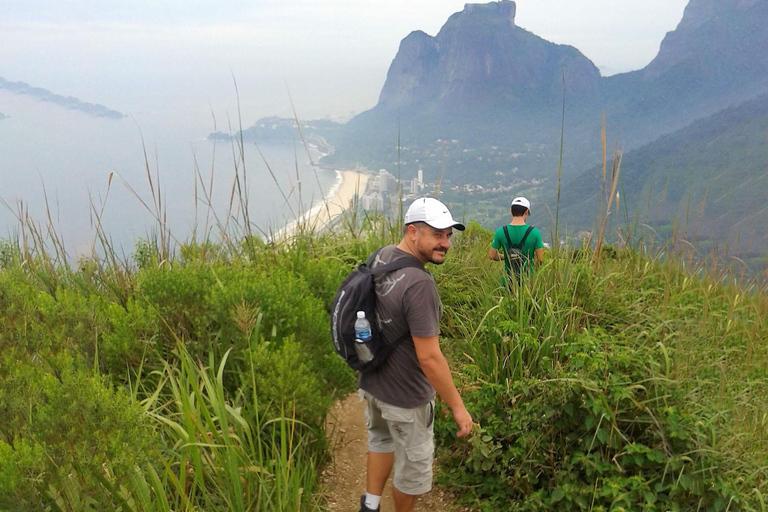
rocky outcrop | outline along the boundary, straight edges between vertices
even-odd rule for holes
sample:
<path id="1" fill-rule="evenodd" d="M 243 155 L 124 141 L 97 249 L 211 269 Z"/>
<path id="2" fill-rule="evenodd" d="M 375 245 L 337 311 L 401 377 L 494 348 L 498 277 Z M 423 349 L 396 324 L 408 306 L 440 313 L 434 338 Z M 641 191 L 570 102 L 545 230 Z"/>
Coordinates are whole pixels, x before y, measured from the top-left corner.
<path id="1" fill-rule="evenodd" d="M 379 99 L 379 107 L 395 109 L 428 103 L 435 109 L 443 105 L 456 106 L 456 102 L 471 107 L 496 105 L 500 102 L 531 101 L 543 101 L 562 96 L 562 76 L 565 75 L 570 87 L 577 92 L 592 91 L 601 77 L 593 63 L 573 47 L 551 43 L 515 25 L 516 3 L 506 0 L 488 4 L 466 4 L 464 10 L 451 16 L 436 36 L 432 37 L 420 31 L 414 32 L 404 39 L 390 69 Z"/>
<path id="2" fill-rule="evenodd" d="M 474 13 L 480 10 L 486 13 L 494 16 L 499 19 L 503 19 L 509 22 L 510 26 L 515 26 L 516 4 L 514 1 L 504 0 L 488 4 L 465 4 L 464 11 L 468 13 Z"/>
<path id="3" fill-rule="evenodd" d="M 436 39 L 421 31 L 414 31 L 401 42 L 399 50 L 388 72 L 387 78 L 380 95 L 379 104 L 395 108 L 427 98 L 432 87 L 438 76 L 437 70 L 440 56 L 438 43 Z"/>

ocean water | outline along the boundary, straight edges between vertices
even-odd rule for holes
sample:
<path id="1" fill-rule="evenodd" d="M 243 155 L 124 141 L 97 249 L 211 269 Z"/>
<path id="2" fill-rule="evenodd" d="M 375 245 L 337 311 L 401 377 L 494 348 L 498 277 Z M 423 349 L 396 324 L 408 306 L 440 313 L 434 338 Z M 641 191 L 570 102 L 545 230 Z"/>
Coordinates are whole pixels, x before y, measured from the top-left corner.
<path id="1" fill-rule="evenodd" d="M 115 247 L 129 254 L 138 239 L 152 236 L 158 229 L 156 198 L 161 197 L 160 211 L 176 241 L 188 241 L 194 229 L 200 238 L 206 227 L 215 241 L 220 233 L 216 218 L 223 223 L 231 210 L 241 222 L 237 201 L 231 203 L 236 172 L 247 200 L 252 232 L 263 234 L 273 233 L 331 193 L 338 182 L 337 172 L 318 168 L 316 164 L 322 155 L 314 148 L 307 149 L 299 142 L 246 144 L 243 153 L 229 142 L 214 143 L 205 137 L 213 131 L 226 129 L 228 113 L 217 115 L 209 110 L 162 106 L 150 106 L 121 120 L 100 119 L 21 96 L 0 91 L 0 111 L 10 117 L 0 121 L 0 197 L 8 206 L 0 206 L 0 238 L 17 237 L 20 229 L 19 216 L 31 218 L 46 231 L 49 215 L 57 233 L 62 237 L 71 255 L 90 254 L 95 235 L 95 211 Z"/>

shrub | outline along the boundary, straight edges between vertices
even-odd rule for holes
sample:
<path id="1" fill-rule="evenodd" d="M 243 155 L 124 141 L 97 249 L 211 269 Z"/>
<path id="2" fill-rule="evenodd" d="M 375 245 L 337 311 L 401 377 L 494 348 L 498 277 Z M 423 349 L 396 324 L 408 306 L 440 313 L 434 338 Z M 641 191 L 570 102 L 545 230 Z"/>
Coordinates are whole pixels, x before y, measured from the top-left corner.
<path id="1" fill-rule="evenodd" d="M 254 382 L 243 382 L 241 388 L 248 397 L 251 386 L 255 386 L 254 395 L 258 397 L 259 409 L 264 417 L 278 417 L 284 414 L 295 414 L 297 419 L 317 428 L 321 427 L 334 396 L 327 393 L 325 384 L 307 359 L 307 352 L 301 344 L 290 338 L 277 343 L 266 342 L 257 344 L 247 351 L 246 357 L 253 370 Z"/>
<path id="2" fill-rule="evenodd" d="M 528 362 L 531 371 L 505 382 L 487 384 L 465 396 L 482 427 L 468 446 L 460 447 L 452 438 L 453 425 L 445 420 L 438 422 L 438 437 L 454 450 L 447 455 L 443 480 L 461 489 L 465 500 L 485 510 L 645 510 L 694 509 L 698 506 L 713 510 L 723 510 L 731 498 L 739 504 L 734 490 L 720 478 L 721 457 L 703 448 L 709 433 L 696 416 L 688 414 L 675 405 L 685 400 L 683 390 L 676 383 L 654 373 L 665 357 L 661 349 L 622 345 L 598 329 L 578 336 L 562 347 L 559 363 L 552 367 L 545 360 Z M 514 344 L 514 333 L 506 331 L 497 342 Z M 537 363 L 545 363 L 545 368 L 535 368 Z"/>
<path id="3" fill-rule="evenodd" d="M 123 390 L 112 388 L 104 378 L 79 369 L 65 354 L 60 354 L 54 362 L 58 368 L 36 362 L 20 360 L 18 353 L 3 359 L 2 368 L 8 377 L 0 383 L 0 408 L 6 419 L 0 427 L 0 483 L 4 491 L 0 496 L 0 506 L 16 510 L 39 510 L 50 499 L 49 488 L 59 488 L 68 481 L 75 480 L 82 494 L 98 501 L 102 491 L 99 478 L 113 478 L 129 473 L 136 464 L 144 463 L 150 443 L 150 434 L 143 411 Z"/>

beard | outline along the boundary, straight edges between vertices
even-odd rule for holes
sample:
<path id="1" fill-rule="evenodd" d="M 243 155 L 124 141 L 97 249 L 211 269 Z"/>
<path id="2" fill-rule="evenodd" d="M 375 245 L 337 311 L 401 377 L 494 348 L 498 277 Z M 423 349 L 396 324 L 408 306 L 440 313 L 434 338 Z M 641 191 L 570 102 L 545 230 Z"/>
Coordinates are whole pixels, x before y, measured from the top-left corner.
<path id="1" fill-rule="evenodd" d="M 422 252 L 422 253 L 427 261 L 431 263 L 436 265 L 440 265 L 444 263 L 446 254 L 447 254 L 447 249 L 433 248 Z"/>

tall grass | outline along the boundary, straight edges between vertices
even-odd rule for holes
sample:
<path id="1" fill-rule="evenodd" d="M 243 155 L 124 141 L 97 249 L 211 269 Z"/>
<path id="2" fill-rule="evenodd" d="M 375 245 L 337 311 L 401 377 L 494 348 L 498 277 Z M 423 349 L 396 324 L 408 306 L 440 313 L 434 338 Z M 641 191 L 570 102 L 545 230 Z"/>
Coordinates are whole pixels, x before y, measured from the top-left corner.
<path id="1" fill-rule="evenodd" d="M 314 380 L 304 378 L 310 371 L 298 362 L 302 340 L 297 333 L 276 334 L 280 325 L 307 319 L 273 317 L 262 333 L 260 320 L 253 322 L 235 313 L 230 323 L 208 333 L 183 330 L 144 294 L 144 288 L 157 272 L 178 275 L 159 285 L 182 287 L 162 291 L 180 302 L 200 270 L 215 274 L 217 266 L 252 269 L 282 269 L 327 304 L 344 274 L 380 240 L 360 235 L 360 230 L 374 230 L 389 240 L 392 226 L 378 218 L 350 212 L 341 224 L 350 228 L 350 239 L 317 233 L 311 220 L 297 214 L 298 225 L 289 239 L 270 245 L 253 233 L 269 234 L 251 222 L 242 125 L 239 137 L 233 139 L 233 175 L 228 210 L 221 215 L 212 208 L 214 167 L 208 180 L 196 166 L 194 200 L 206 206 L 202 230 L 193 229 L 191 241 L 179 241 L 169 229 L 164 189 L 145 149 L 144 166 L 148 198 L 119 176 L 111 174 L 104 202 L 90 205 L 95 236 L 91 255 L 80 257 L 74 266 L 49 209 L 45 225 L 34 222 L 23 202 L 14 210 L 20 225 L 19 236 L 0 245 L 0 274 L 20 279 L 0 282 L 0 302 L 24 294 L 0 321 L 1 368 L 35 368 L 38 376 L 58 375 L 63 365 L 75 364 L 77 374 L 105 373 L 116 385 L 129 387 L 131 398 L 145 410 L 145 426 L 152 431 L 153 450 L 130 472 L 105 460 L 102 472 L 94 472 L 80 464 L 77 444 L 65 469 L 60 460 L 39 453 L 24 455 L 27 445 L 14 446 L 14 437 L 36 449 L 48 450 L 47 440 L 30 438 L 35 414 L 17 407 L 17 401 L 28 400 L 30 411 L 35 411 L 34 383 L 22 391 L 0 376 L 0 411 L 10 415 L 0 423 L 0 508 L 78 510 L 88 507 L 106 510 L 322 510 L 317 478 L 327 448 L 321 417 L 303 418 L 307 411 L 322 411 L 336 392 L 346 392 L 354 381 L 350 371 L 324 355 L 332 347 L 305 347 Z M 117 254 L 102 220 L 113 181 L 122 182 L 157 223 L 154 237 L 139 241 L 132 256 Z M 287 311 L 297 303 L 276 294 L 273 304 L 252 305 L 258 319 L 260 310 Z M 279 390 L 264 389 L 265 364 L 284 379 Z M 34 337 L 48 329 L 60 331 L 48 342 L 27 340 L 31 324 Z M 226 287 L 216 276 L 216 289 L 203 291 L 210 299 Z M 55 477 L 48 468 L 58 465 L 72 477 Z M 69 332 L 86 333 L 90 340 L 68 338 Z M 179 303 L 179 316 L 185 318 L 183 308 L 197 305 Z M 311 403 L 297 403 L 295 396 L 302 396 Z M 82 424 L 97 433 L 101 426 Z M 45 477 L 31 477 L 31 471 L 40 471 Z"/>
<path id="2" fill-rule="evenodd" d="M 248 396 L 239 391 L 233 394 L 227 390 L 224 382 L 229 350 L 217 365 L 212 356 L 206 365 L 196 362 L 184 347 L 179 345 L 179 366 L 167 366 L 159 375 L 160 381 L 154 390 L 147 390 L 142 405 L 156 422 L 168 448 L 155 453 L 161 465 L 159 473 L 151 464 L 144 474 L 137 472 L 132 479 L 132 489 L 122 489 L 122 497 L 137 504 L 134 510 L 219 510 L 248 511 L 320 510 L 319 505 L 313 494 L 317 486 L 317 468 L 322 452 L 317 445 L 317 433 L 299 421 L 287 410 L 283 416 L 269 418 L 261 415 L 255 385 L 249 386 L 254 392 Z M 238 377 L 255 380 L 252 366 L 250 372 Z"/>
<path id="3" fill-rule="evenodd" d="M 478 416 L 482 430 L 469 449 L 451 440 L 447 430 L 442 441 L 448 445 L 445 483 L 464 495 L 467 502 L 485 510 L 593 510 L 606 507 L 609 485 L 622 491 L 613 503 L 635 511 L 643 501 L 641 481 L 655 482 L 658 506 L 668 507 L 695 504 L 693 510 L 763 510 L 768 466 L 765 462 L 768 407 L 762 399 L 768 392 L 768 359 L 764 348 L 768 334 L 766 286 L 758 281 L 728 279 L 721 268 L 709 267 L 676 250 L 647 254 L 642 247 L 622 249 L 603 243 L 600 256 L 590 249 L 564 249 L 556 267 L 550 259 L 511 294 L 499 284 L 501 270 L 481 263 L 492 233 L 476 230 L 463 239 L 454 265 L 447 263 L 437 276 L 442 290 L 450 291 L 446 303 L 447 333 L 458 347 L 452 351 L 471 411 Z M 596 466 L 591 469 L 592 479 L 581 480 L 582 462 L 575 464 L 575 456 Z M 633 455 L 642 465 L 627 457 L 642 445 L 649 455 Z M 658 472 L 646 472 L 659 460 Z"/>
<path id="4" fill-rule="evenodd" d="M 223 273 L 243 268 L 264 280 L 295 278 L 298 289 L 327 307 L 344 274 L 378 247 L 399 240 L 402 209 L 395 220 L 353 209 L 344 213 L 335 232 L 321 232 L 297 210 L 297 226 L 290 239 L 262 241 L 250 219 L 242 129 L 233 143 L 234 174 L 226 213 L 212 211 L 213 169 L 209 181 L 196 169 L 196 197 L 207 208 L 202 234 L 183 244 L 168 231 L 165 192 L 144 151 L 149 199 L 129 187 L 157 222 L 156 238 L 140 242 L 132 259 L 116 254 L 102 221 L 105 204 L 91 206 L 95 226 L 94 255 L 72 264 L 50 212 L 44 225 L 33 223 L 23 203 L 18 204 L 19 237 L 0 246 L 0 301 L 6 310 L 0 324 L 1 370 L 23 361 L 17 381 L 0 379 L 0 409 L 14 419 L 0 426 L 0 490 L 40 497 L 34 504 L 66 511 L 92 507 L 127 511 L 178 510 L 323 511 L 317 478 L 328 448 L 320 419 L 303 413 L 310 405 L 296 398 L 348 391 L 352 379 L 295 332 L 278 332 L 282 325 L 303 319 L 274 317 L 267 326 L 262 313 L 270 309 L 289 311 L 302 297 L 267 296 L 276 304 L 258 303 L 259 295 Z M 444 348 L 455 365 L 457 379 L 482 430 L 467 446 L 443 434 L 443 472 L 470 503 L 492 510 L 596 510 L 645 503 L 713 510 L 765 510 L 768 394 L 768 303 L 766 285 L 727 273 L 672 244 L 658 248 L 647 238 L 630 247 L 631 229 L 618 247 L 610 244 L 622 159 L 617 145 L 609 165 L 603 127 L 603 195 L 593 247 L 559 249 L 548 253 L 545 264 L 511 294 L 499 284 L 502 270 L 486 259 L 491 233 L 473 223 L 458 237 L 445 265 L 432 268 L 444 305 Z M 37 374 L 55 391 L 64 368 L 90 375 L 104 373 L 142 408 L 144 425 L 151 431 L 152 446 L 145 459 L 126 470 L 108 459 L 95 474 L 78 459 L 66 465 L 13 440 L 32 437 L 37 395 L 30 392 L 19 399 L 8 390 L 34 391 Z M 300 357 L 311 352 L 326 388 L 315 387 Z M 46 460 L 68 470 L 64 477 L 47 479 Z M 149 299 L 150 285 L 175 301 L 173 306 Z M 270 370 L 279 376 L 270 390 L 260 382 Z M 28 473 L 17 475 L 8 463 L 27 464 Z M 438 432 L 448 431 L 439 419 Z"/>

